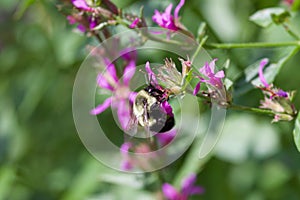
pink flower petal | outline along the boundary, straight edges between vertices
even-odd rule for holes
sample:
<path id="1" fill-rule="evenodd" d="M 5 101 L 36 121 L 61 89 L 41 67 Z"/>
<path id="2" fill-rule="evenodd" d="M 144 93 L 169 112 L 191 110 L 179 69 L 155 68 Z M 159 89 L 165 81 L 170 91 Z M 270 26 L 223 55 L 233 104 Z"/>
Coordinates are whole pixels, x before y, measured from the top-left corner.
<path id="1" fill-rule="evenodd" d="M 128 153 L 130 148 L 132 148 L 132 143 L 128 142 L 126 142 L 122 144 L 120 148 L 121 153 L 123 157 L 123 159 L 121 163 L 121 169 L 125 170 L 126 171 L 130 170 L 134 167 L 133 166 L 130 160 L 129 161 Z"/>
<path id="2" fill-rule="evenodd" d="M 269 86 L 269 85 L 266 80 L 263 74 L 263 69 L 265 66 L 269 61 L 266 57 L 265 59 L 263 59 L 260 63 L 259 68 L 259 72 L 258 70 L 260 80 L 265 87 L 268 88 Z"/>
<path id="3" fill-rule="evenodd" d="M 132 148 L 132 143 L 128 142 L 126 142 L 122 144 L 120 148 L 120 150 L 122 154 L 123 155 L 127 155 L 129 151 L 130 148 Z"/>
<path id="4" fill-rule="evenodd" d="M 161 13 L 157 10 L 155 10 L 154 13 L 153 17 L 152 15 L 152 20 L 158 24 L 159 25 L 163 23 L 162 20 Z"/>
<path id="5" fill-rule="evenodd" d="M 134 60 L 133 60 L 129 62 L 125 69 L 123 73 L 123 81 L 124 85 L 128 86 L 131 79 L 134 75 L 136 70 L 136 65 Z"/>
<path id="6" fill-rule="evenodd" d="M 202 194 L 206 191 L 205 190 L 203 187 L 197 186 L 192 186 L 194 187 L 190 188 L 189 195 Z"/>
<path id="7" fill-rule="evenodd" d="M 160 105 L 164 112 L 169 116 L 173 117 L 174 116 L 173 111 L 171 105 L 167 102 L 169 101 L 165 101 L 160 104 Z"/>
<path id="8" fill-rule="evenodd" d="M 129 28 L 134 29 L 132 28 L 136 28 L 140 20 L 139 18 L 135 18 L 135 20 L 130 24 Z"/>
<path id="9" fill-rule="evenodd" d="M 217 78 L 224 78 L 225 76 L 225 74 L 223 70 L 220 71 L 215 74 L 216 79 Z"/>
<path id="10" fill-rule="evenodd" d="M 197 176 L 195 176 L 197 175 L 193 173 L 191 174 L 182 181 L 182 190 L 184 193 L 188 193 L 187 191 L 195 184 Z"/>
<path id="11" fill-rule="evenodd" d="M 165 10 L 164 14 L 167 16 L 170 16 L 171 14 L 172 9 L 173 5 L 174 4 L 170 4 Z"/>
<path id="12" fill-rule="evenodd" d="M 174 13 L 175 20 L 177 20 L 179 17 L 179 12 L 183 5 L 184 5 L 185 1 L 186 0 L 180 0 L 180 2 L 176 7 Z"/>
<path id="13" fill-rule="evenodd" d="M 193 90 L 193 94 L 195 97 L 198 93 L 200 89 L 201 83 L 201 81 L 199 81 L 195 87 L 194 92 Z"/>
<path id="14" fill-rule="evenodd" d="M 94 10 L 90 7 L 88 5 L 85 0 L 71 0 L 72 3 L 76 8 L 81 9 L 87 11 L 92 11 Z"/>
<path id="15" fill-rule="evenodd" d="M 105 110 L 110 106 L 112 102 L 112 98 L 110 97 L 106 99 L 103 103 L 103 104 L 98 105 L 98 106 L 90 111 L 90 114 L 95 115 L 97 115 L 101 113 Z"/>
<path id="16" fill-rule="evenodd" d="M 175 188 L 171 185 L 167 183 L 164 183 L 162 187 L 162 190 L 165 197 L 170 200 L 177 200 L 180 196 L 180 195 Z"/>
<path id="17" fill-rule="evenodd" d="M 147 74 L 148 72 L 148 78 L 151 84 L 151 82 L 152 82 L 157 85 L 158 85 L 158 82 L 154 73 L 150 67 L 150 63 L 148 62 L 147 61 L 145 67 Z"/>
<path id="18" fill-rule="evenodd" d="M 200 73 L 207 77 L 209 77 L 212 72 L 208 62 L 206 62 L 204 66 L 201 68 L 199 70 Z"/>
<path id="19" fill-rule="evenodd" d="M 87 30 L 86 29 L 84 25 L 80 24 L 77 26 L 77 29 L 83 33 Z"/>
<path id="20" fill-rule="evenodd" d="M 97 26 L 97 20 L 95 18 L 91 17 L 89 19 L 89 27 L 91 30 Z"/>
<path id="21" fill-rule="evenodd" d="M 133 169 L 133 166 L 131 162 L 129 161 L 131 160 L 127 160 L 126 157 L 123 161 L 122 159 L 121 165 L 121 169 L 125 171 L 128 171 Z"/>
<path id="22" fill-rule="evenodd" d="M 114 89 L 107 81 L 103 75 L 102 74 L 98 74 L 97 79 L 97 83 L 99 86 L 100 87 L 104 89 L 109 89 L 107 90 L 113 91 Z"/>
<path id="23" fill-rule="evenodd" d="M 158 139 L 158 140 L 162 147 L 163 146 L 164 146 L 170 143 L 175 137 L 177 132 L 176 133 L 176 129 L 173 129 L 169 131 L 164 133 L 159 133 L 154 136 Z"/>
<path id="24" fill-rule="evenodd" d="M 214 59 L 209 63 L 209 67 L 212 74 L 213 73 L 214 75 L 215 67 L 215 62 L 218 60 L 216 58 Z"/>
<path id="25" fill-rule="evenodd" d="M 276 94 L 281 97 L 287 98 L 288 97 L 288 93 L 284 91 L 281 89 L 280 88 Z"/>
<path id="26" fill-rule="evenodd" d="M 135 62 L 137 57 L 137 52 L 135 48 L 133 47 L 129 47 L 127 48 L 126 48 L 120 51 L 120 54 L 123 59 L 129 62 L 130 61 L 134 60 Z"/>
<path id="27" fill-rule="evenodd" d="M 121 125 L 122 129 L 124 129 L 124 130 L 128 128 L 128 125 L 130 121 L 131 117 L 130 113 L 130 109 L 127 101 L 125 100 L 121 100 L 117 103 L 116 107 L 117 106 L 116 108 L 118 109 L 117 112 L 118 117 L 120 125 Z"/>
<path id="28" fill-rule="evenodd" d="M 69 22 L 69 24 L 75 24 L 76 22 L 76 20 L 73 16 L 69 15 L 68 14 L 67 19 Z"/>
<path id="29" fill-rule="evenodd" d="M 104 58 L 104 62 L 106 65 L 106 69 L 110 76 L 114 79 L 117 84 L 118 80 L 116 69 L 115 66 L 108 58 Z"/>

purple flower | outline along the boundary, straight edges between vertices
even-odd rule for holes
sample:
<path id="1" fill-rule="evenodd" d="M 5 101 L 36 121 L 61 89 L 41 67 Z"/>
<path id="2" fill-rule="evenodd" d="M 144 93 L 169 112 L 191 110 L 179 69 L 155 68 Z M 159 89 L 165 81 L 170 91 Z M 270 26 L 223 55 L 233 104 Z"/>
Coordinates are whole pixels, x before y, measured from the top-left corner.
<path id="1" fill-rule="evenodd" d="M 204 188 L 199 186 L 196 186 L 194 185 L 196 181 L 196 174 L 191 174 L 182 181 L 181 187 L 180 191 L 178 191 L 171 185 L 167 183 L 164 183 L 162 187 L 162 190 L 165 197 L 169 200 L 188 200 L 189 196 L 197 194 L 201 194 L 204 192 Z"/>
<path id="2" fill-rule="evenodd" d="M 72 4 L 77 8 L 85 11 L 92 12 L 95 10 L 89 6 L 88 5 L 85 0 L 71 0 Z"/>
<path id="3" fill-rule="evenodd" d="M 262 83 L 264 86 L 263 90 L 268 92 L 270 93 L 270 97 L 272 100 L 272 98 L 277 96 L 279 97 L 288 98 L 289 94 L 281 89 L 279 89 L 273 88 L 273 86 L 268 84 L 264 76 L 263 71 L 264 67 L 266 66 L 269 61 L 266 57 L 265 59 L 264 59 L 260 62 L 258 74 L 259 74 L 259 78 Z"/>
<path id="4" fill-rule="evenodd" d="M 195 95 L 199 92 L 201 83 L 204 82 L 210 85 L 215 88 L 220 89 L 224 88 L 223 87 L 222 78 L 226 77 L 225 76 L 224 71 L 222 70 L 215 73 L 215 63 L 217 59 L 214 59 L 214 60 L 209 63 L 207 61 L 204 66 L 199 70 L 201 74 L 205 76 L 207 78 L 200 77 L 199 76 L 200 80 L 196 86 L 193 92 L 194 96 Z"/>
<path id="5" fill-rule="evenodd" d="M 162 109 L 168 116 L 173 117 L 174 116 L 173 111 L 171 105 L 167 102 L 169 101 L 163 101 L 160 105 Z"/>
<path id="6" fill-rule="evenodd" d="M 266 66 L 269 60 L 265 58 L 260 63 L 258 72 L 259 76 L 259 78 L 264 87 L 259 88 L 263 91 L 264 96 L 264 100 L 263 100 L 259 103 L 261 103 L 260 109 L 261 108 L 267 109 L 273 111 L 274 115 L 274 118 L 272 122 L 277 122 L 281 120 L 289 121 L 292 120 L 297 111 L 292 103 L 292 99 L 293 93 L 289 93 L 284 91 L 280 89 L 275 88 L 272 84 L 268 84 L 268 83 L 265 78 L 263 72 L 264 67 Z"/>
<path id="7" fill-rule="evenodd" d="M 67 19 L 69 21 L 69 25 L 70 23 L 71 25 L 76 23 L 77 22 L 74 16 L 70 15 L 69 16 L 68 14 Z"/>
<path id="8" fill-rule="evenodd" d="M 90 17 L 89 16 L 88 23 L 89 21 L 89 26 L 90 30 L 94 29 L 97 25 L 97 21 L 96 18 Z"/>
<path id="9" fill-rule="evenodd" d="M 129 28 L 133 29 L 137 27 L 137 26 L 140 21 L 140 20 L 137 16 L 130 25 Z"/>
<path id="10" fill-rule="evenodd" d="M 77 15 L 79 16 L 74 15 L 76 16 L 69 15 L 68 17 L 67 15 L 67 19 L 71 25 L 77 23 L 77 22 L 79 23 L 77 27 L 78 30 L 84 33 L 85 31 L 86 33 L 87 27 L 91 30 L 97 26 L 97 19 L 91 16 L 88 17 L 86 21 L 82 16 Z"/>
<path id="11" fill-rule="evenodd" d="M 161 13 L 157 10 L 154 11 L 154 15 L 152 16 L 152 20 L 160 26 L 164 28 L 168 29 L 172 31 L 177 31 L 181 29 L 179 26 L 179 18 L 178 14 L 182 6 L 184 5 L 185 1 L 186 0 L 180 0 L 180 2 L 175 9 L 174 13 L 174 17 L 172 14 L 171 16 L 171 12 L 173 5 L 171 4 L 167 7 L 163 13 Z"/>
<path id="12" fill-rule="evenodd" d="M 128 171 L 132 169 L 133 169 L 133 164 L 128 154 L 130 148 L 132 148 L 132 143 L 128 142 L 126 142 L 122 144 L 120 150 L 123 158 L 121 164 L 121 169 L 126 170 L 124 171 Z"/>
<path id="13" fill-rule="evenodd" d="M 102 74 L 98 74 L 97 81 L 99 87 L 110 91 L 115 94 L 108 98 L 101 104 L 96 107 L 97 108 L 92 109 L 90 113 L 94 115 L 98 115 L 111 106 L 117 109 L 118 118 L 122 128 L 126 129 L 131 117 L 131 107 L 129 103 L 132 103 L 135 97 L 135 93 L 131 91 L 129 87 L 129 83 L 135 72 L 136 66 L 134 59 L 128 61 L 126 66 L 123 72 L 123 77 L 122 81 L 118 78 L 115 66 L 109 59 L 105 58 L 104 61 L 107 67 L 106 72 Z"/>
<path id="14" fill-rule="evenodd" d="M 171 130 L 167 132 L 161 133 L 156 134 L 155 136 L 157 139 L 159 143 L 162 147 L 168 145 L 175 137 L 177 133 L 176 129 L 171 129 Z"/>

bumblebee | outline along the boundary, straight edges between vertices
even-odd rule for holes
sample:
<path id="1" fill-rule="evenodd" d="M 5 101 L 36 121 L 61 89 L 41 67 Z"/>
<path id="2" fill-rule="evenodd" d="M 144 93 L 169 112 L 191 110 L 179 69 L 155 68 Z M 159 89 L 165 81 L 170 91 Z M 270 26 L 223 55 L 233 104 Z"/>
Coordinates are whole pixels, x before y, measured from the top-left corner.
<path id="1" fill-rule="evenodd" d="M 133 112 L 139 124 L 144 127 L 153 132 L 160 133 L 166 132 L 170 130 L 174 127 L 175 123 L 174 116 L 172 112 L 166 110 L 164 106 L 168 100 L 168 94 L 164 89 L 160 87 L 156 87 L 150 84 L 145 88 L 143 90 L 139 91 L 135 99 L 133 106 Z"/>

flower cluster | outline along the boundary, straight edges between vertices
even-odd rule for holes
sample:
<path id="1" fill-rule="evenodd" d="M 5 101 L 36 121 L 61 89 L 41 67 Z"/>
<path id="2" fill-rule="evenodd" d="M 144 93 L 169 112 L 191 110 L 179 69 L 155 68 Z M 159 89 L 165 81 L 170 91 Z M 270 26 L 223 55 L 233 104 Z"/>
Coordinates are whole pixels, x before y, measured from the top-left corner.
<path id="1" fill-rule="evenodd" d="M 200 76 L 199 77 L 200 80 L 196 86 L 193 93 L 195 95 L 199 92 L 201 83 L 206 83 L 212 87 L 212 88 L 219 89 L 223 89 L 224 87 L 221 79 L 225 77 L 224 71 L 222 70 L 215 73 L 215 63 L 217 59 L 214 59 L 213 61 L 209 63 L 207 61 L 205 64 L 199 71 L 201 74 L 205 76 L 205 78 L 204 78 Z"/>
<path id="2" fill-rule="evenodd" d="M 94 33 L 95 29 L 100 29 L 108 25 L 117 25 L 117 17 L 120 13 L 118 8 L 109 0 L 103 0 L 99 3 L 92 3 L 89 0 L 89 4 L 86 0 L 71 0 L 71 5 L 75 8 L 72 12 L 68 14 L 67 19 L 70 24 L 78 24 L 77 29 L 82 32 L 90 32 Z M 138 17 L 128 14 L 126 18 L 130 20 L 131 24 L 127 26 L 130 28 L 136 28 L 141 21 Z"/>
<path id="3" fill-rule="evenodd" d="M 204 188 L 199 186 L 195 186 L 196 180 L 196 174 L 191 174 L 185 178 L 182 182 L 181 187 L 182 188 L 178 191 L 175 187 L 168 183 L 164 183 L 162 187 L 162 190 L 165 197 L 169 200 L 188 200 L 189 196 L 199 194 L 203 194 L 204 192 Z"/>
<path id="4" fill-rule="evenodd" d="M 263 85 L 263 87 L 259 88 L 263 91 L 264 95 L 264 100 L 261 101 L 261 106 L 259 107 L 263 108 L 268 109 L 273 111 L 275 115 L 273 121 L 271 122 L 277 122 L 281 120 L 284 120 L 289 121 L 293 119 L 293 115 L 295 115 L 296 111 L 294 106 L 291 102 L 292 100 L 293 94 L 277 88 L 272 85 L 274 84 L 268 84 L 263 73 L 263 70 L 269 61 L 268 59 L 263 59 L 260 63 L 258 72 L 260 81 Z"/>
<path id="5" fill-rule="evenodd" d="M 157 10 L 154 11 L 154 15 L 152 16 L 152 20 L 160 26 L 167 29 L 171 31 L 177 31 L 181 29 L 181 26 L 179 22 L 179 12 L 182 6 L 184 5 L 185 1 L 186 0 L 180 0 L 180 2 L 176 7 L 174 13 L 174 17 L 171 13 L 173 5 L 171 4 L 167 7 L 163 13 L 161 13 Z"/>
<path id="6" fill-rule="evenodd" d="M 213 59 L 209 64 L 207 61 L 203 67 L 199 69 L 200 75 L 198 75 L 199 81 L 196 85 L 193 91 L 193 95 L 197 95 L 200 91 L 201 83 L 206 83 L 207 89 L 208 87 L 208 92 L 202 92 L 203 95 L 208 96 L 214 101 L 216 101 L 219 105 L 224 106 L 228 105 L 229 102 L 230 104 L 230 98 L 225 88 L 222 80 L 225 76 L 225 74 L 223 70 L 222 70 L 215 72 L 215 63 L 218 59 Z"/>

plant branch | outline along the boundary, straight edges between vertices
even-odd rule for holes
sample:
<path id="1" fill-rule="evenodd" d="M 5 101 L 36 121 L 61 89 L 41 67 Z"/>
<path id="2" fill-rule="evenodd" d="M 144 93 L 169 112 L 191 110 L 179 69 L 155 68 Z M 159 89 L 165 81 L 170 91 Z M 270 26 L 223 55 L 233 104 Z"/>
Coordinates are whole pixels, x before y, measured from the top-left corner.
<path id="1" fill-rule="evenodd" d="M 232 104 L 227 107 L 230 109 L 235 110 L 246 111 L 253 112 L 257 113 L 270 115 L 274 115 L 274 112 L 270 110 L 257 108 L 250 107 L 238 105 Z"/>
<path id="2" fill-rule="evenodd" d="M 296 46 L 300 47 L 300 40 L 298 41 L 280 42 L 270 43 L 266 42 L 262 42 L 244 43 L 208 43 L 203 46 L 209 49 L 224 49 L 243 48 L 262 48 L 279 47 Z"/>

